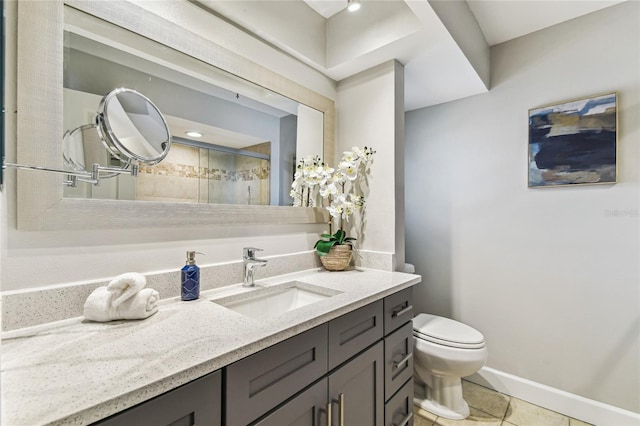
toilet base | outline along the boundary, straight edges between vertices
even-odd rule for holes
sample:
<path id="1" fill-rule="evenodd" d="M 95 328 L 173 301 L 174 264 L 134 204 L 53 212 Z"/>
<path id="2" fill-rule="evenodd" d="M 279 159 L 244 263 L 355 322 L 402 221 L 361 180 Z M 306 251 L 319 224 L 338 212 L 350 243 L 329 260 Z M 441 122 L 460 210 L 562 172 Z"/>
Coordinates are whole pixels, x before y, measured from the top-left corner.
<path id="1" fill-rule="evenodd" d="M 470 414 L 470 410 L 468 404 L 462 397 L 461 379 L 457 378 L 431 376 L 439 384 L 434 389 L 430 388 L 423 383 L 414 382 L 414 395 L 413 404 L 438 416 L 454 420 L 459 420 L 467 418 Z"/>

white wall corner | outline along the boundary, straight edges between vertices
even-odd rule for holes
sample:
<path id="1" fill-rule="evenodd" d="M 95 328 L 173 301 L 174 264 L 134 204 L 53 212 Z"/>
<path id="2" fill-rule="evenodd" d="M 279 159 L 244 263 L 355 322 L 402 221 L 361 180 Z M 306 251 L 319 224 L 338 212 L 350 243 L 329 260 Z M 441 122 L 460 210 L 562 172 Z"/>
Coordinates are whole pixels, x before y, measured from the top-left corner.
<path id="1" fill-rule="evenodd" d="M 404 164 L 405 160 L 404 146 L 405 142 L 405 120 L 404 107 L 405 81 L 404 66 L 397 61 L 394 61 L 394 67 L 395 117 L 394 160 L 395 182 L 395 243 L 394 270 L 404 270 L 405 256 L 405 170 Z"/>
<path id="2" fill-rule="evenodd" d="M 397 199 L 397 185 L 403 186 L 403 171 L 404 156 L 397 158 L 396 146 L 399 137 L 403 139 L 404 129 L 403 96 L 404 91 L 402 67 L 397 61 L 391 60 L 369 69 L 338 83 L 337 104 L 338 134 L 336 149 L 336 158 L 354 145 L 371 147 L 376 150 L 370 174 L 367 179 L 367 189 L 365 209 L 365 217 L 363 222 L 354 221 L 354 227 L 359 230 L 357 243 L 360 250 L 373 252 L 392 253 L 398 256 L 397 247 L 401 246 L 399 262 L 404 263 L 404 226 L 402 222 L 397 223 L 398 214 L 403 216 L 404 198 Z M 393 262 L 389 270 L 396 269 Z M 398 180 L 397 173 L 402 173 L 402 177 Z M 400 235 L 397 227 L 402 228 Z M 398 164 L 402 170 L 398 171 Z"/>

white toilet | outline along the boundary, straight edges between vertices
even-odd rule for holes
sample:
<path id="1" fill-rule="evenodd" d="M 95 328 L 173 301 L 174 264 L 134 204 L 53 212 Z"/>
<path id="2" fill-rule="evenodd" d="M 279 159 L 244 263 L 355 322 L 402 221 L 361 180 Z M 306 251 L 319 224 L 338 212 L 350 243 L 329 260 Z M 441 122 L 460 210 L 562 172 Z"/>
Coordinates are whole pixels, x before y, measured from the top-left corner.
<path id="1" fill-rule="evenodd" d="M 468 405 L 462 396 L 461 378 L 475 373 L 486 363 L 488 353 L 483 336 L 480 332 L 469 326 L 447 318 L 426 314 L 420 314 L 413 318 L 414 362 L 415 393 L 414 404 L 436 415 L 450 419 L 465 419 L 470 413 Z"/>

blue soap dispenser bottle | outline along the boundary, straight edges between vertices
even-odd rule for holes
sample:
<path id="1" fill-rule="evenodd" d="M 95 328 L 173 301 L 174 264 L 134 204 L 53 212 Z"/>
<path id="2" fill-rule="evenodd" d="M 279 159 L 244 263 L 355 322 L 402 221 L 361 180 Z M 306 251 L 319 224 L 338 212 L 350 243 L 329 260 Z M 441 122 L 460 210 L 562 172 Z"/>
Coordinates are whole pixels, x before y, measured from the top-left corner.
<path id="1" fill-rule="evenodd" d="M 181 300 L 186 301 L 195 300 L 199 298 L 200 286 L 200 268 L 196 265 L 195 260 L 196 254 L 204 254 L 196 251 L 187 251 L 187 257 L 185 266 L 181 270 Z"/>

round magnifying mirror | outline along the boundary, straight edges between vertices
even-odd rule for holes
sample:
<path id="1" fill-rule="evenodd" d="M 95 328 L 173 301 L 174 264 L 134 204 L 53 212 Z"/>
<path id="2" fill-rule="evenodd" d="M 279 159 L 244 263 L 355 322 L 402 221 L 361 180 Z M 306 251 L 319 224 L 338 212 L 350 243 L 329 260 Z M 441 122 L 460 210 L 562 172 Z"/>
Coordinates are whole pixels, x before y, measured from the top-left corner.
<path id="1" fill-rule="evenodd" d="M 87 124 L 66 132 L 63 137 L 64 146 L 63 151 L 63 157 L 65 169 L 75 171 L 83 171 L 90 170 L 93 164 L 98 164 L 104 167 L 128 168 L 129 163 L 113 157 L 110 152 L 106 150 L 101 138 L 98 133 L 96 125 L 91 124 Z M 103 178 L 114 177 L 118 175 L 117 173 L 102 172 L 100 176 Z"/>
<path id="2" fill-rule="evenodd" d="M 96 118 L 97 129 L 108 151 L 122 161 L 127 162 L 134 160 L 150 164 L 156 164 L 165 158 L 169 151 L 171 143 L 171 136 L 165 120 L 158 108 L 146 97 L 135 90 L 124 88 L 119 88 L 110 92 L 101 100 Z"/>

